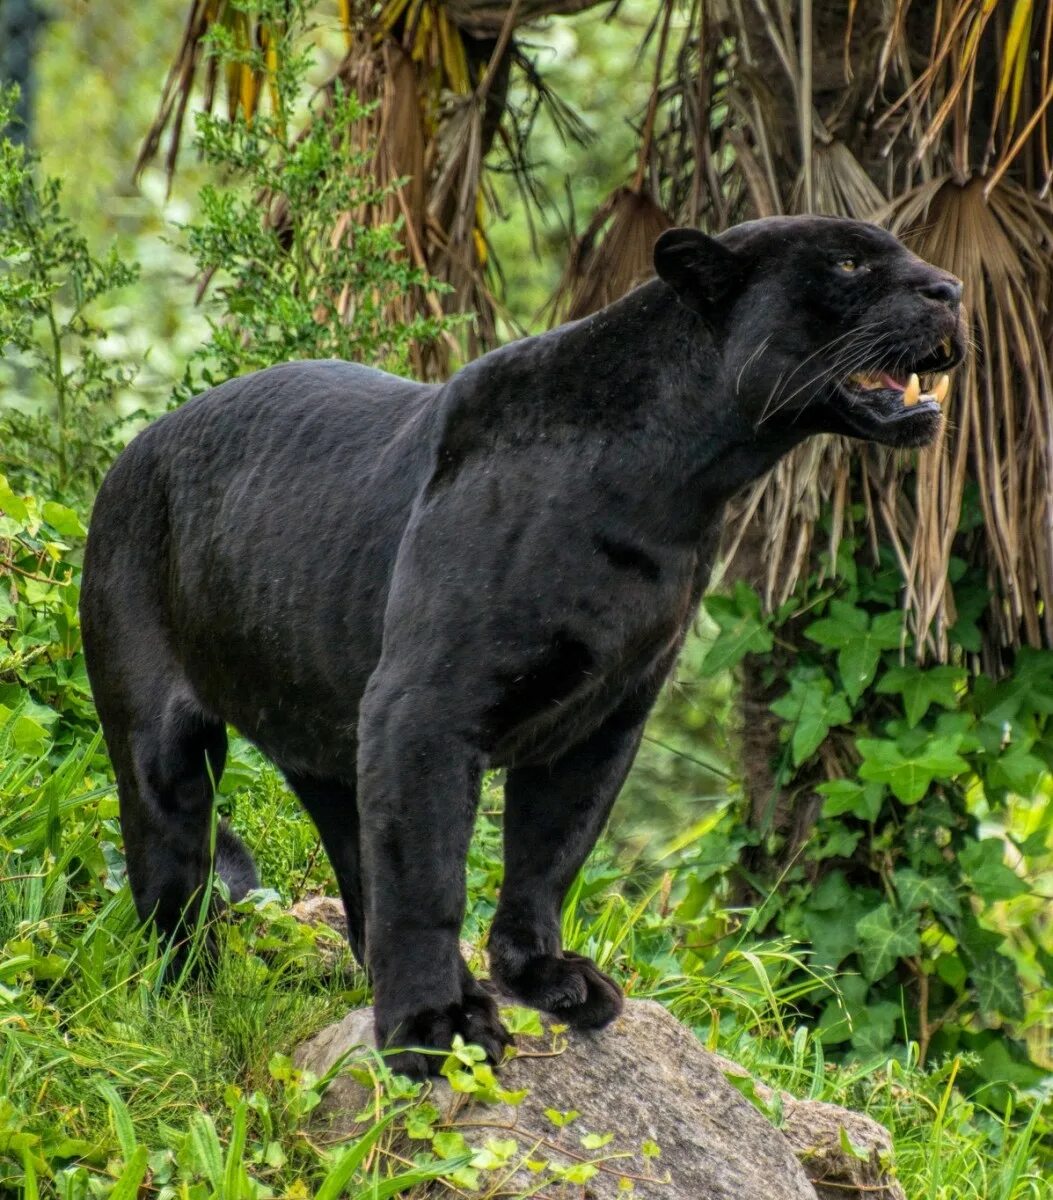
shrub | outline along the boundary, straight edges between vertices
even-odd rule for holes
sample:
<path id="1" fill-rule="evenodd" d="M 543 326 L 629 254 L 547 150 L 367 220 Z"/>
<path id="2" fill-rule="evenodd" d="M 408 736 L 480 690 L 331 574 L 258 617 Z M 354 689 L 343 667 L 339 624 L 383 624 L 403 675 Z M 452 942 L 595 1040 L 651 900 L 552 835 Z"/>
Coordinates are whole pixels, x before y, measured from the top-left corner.
<path id="1" fill-rule="evenodd" d="M 243 71 L 267 81 L 268 104 L 249 118 L 240 110 L 229 120 L 200 113 L 195 142 L 204 160 L 232 183 L 202 188 L 200 218 L 183 228 L 188 250 L 211 289 L 210 338 L 195 357 L 176 395 L 179 400 L 236 374 L 293 359 L 336 357 L 405 372 L 413 345 L 436 338 L 450 322 L 419 318 L 404 322 L 392 318 L 395 303 L 408 289 L 426 285 L 425 276 L 405 261 L 395 224 L 367 228 L 355 218 L 367 206 L 379 204 L 391 190 L 375 187 L 368 173 L 371 151 L 360 146 L 359 123 L 368 111 L 353 94 L 338 88 L 330 101 L 323 93 L 303 103 L 312 56 L 303 6 L 268 0 L 239 0 L 232 8 L 267 20 L 270 32 L 265 49 L 240 44 L 232 28 L 217 25 L 209 36 L 208 50 L 221 69 Z"/>

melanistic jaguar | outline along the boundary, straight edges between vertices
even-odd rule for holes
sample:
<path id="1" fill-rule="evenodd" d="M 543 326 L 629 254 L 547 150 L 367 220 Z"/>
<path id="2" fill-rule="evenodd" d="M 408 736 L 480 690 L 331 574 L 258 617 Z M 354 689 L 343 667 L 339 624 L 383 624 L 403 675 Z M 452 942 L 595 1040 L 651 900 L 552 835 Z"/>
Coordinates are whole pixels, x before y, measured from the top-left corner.
<path id="1" fill-rule="evenodd" d="M 466 855 L 483 771 L 505 768 L 505 875 L 489 941 L 491 975 L 505 990 L 577 1027 L 602 1027 L 621 1010 L 621 989 L 591 961 L 561 948 L 560 903 L 603 826 L 708 581 L 727 500 L 809 435 L 834 432 L 898 447 L 924 446 L 939 435 L 946 371 L 962 357 L 961 285 L 876 226 L 838 218 L 773 218 L 743 224 L 714 239 L 691 229 L 669 229 L 654 247 L 655 278 L 595 315 L 490 352 L 437 386 L 338 361 L 293 362 L 226 382 L 153 423 L 122 453 L 99 491 L 83 574 L 83 632 L 90 676 L 117 779 L 131 888 L 140 914 L 180 937 L 194 918 L 209 868 L 213 782 L 223 770 L 228 722 L 279 765 L 316 824 L 340 885 L 352 948 L 372 976 L 380 1044 L 443 1050 L 457 1032 L 498 1059 L 508 1039 L 491 996 L 472 976 L 459 953 Z M 246 848 L 221 825 L 215 859 L 235 898 L 257 882 Z M 391 1065 L 417 1075 L 438 1070 L 442 1056 L 403 1050 Z"/>

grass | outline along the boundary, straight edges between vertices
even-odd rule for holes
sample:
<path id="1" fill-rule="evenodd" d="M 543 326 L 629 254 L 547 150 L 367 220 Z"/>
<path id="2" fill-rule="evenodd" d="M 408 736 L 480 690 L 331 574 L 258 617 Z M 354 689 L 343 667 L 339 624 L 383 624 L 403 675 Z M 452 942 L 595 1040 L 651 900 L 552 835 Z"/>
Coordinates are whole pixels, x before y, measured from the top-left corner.
<path id="1" fill-rule="evenodd" d="M 237 745 L 222 800 L 257 853 L 266 889 L 219 928 L 221 952 L 213 979 L 163 986 L 164 955 L 149 931 L 138 925 L 122 875 L 116 800 L 97 739 L 79 738 L 63 754 L 19 745 L 13 718 L 0 731 L 0 1190 L 35 1197 L 137 1197 L 390 1196 L 436 1178 L 463 1192 L 473 1183 L 486 1195 L 507 1166 L 495 1150 L 489 1170 L 454 1141 L 432 1140 L 413 1161 L 386 1153 L 396 1129 L 424 1110 L 415 1089 L 394 1086 L 379 1117 L 358 1140 L 325 1146 L 312 1131 L 309 1118 L 325 1085 L 293 1071 L 288 1056 L 298 1042 L 369 998 L 364 979 L 355 969 L 327 967 L 318 934 L 283 914 L 282 904 L 332 882 L 312 829 L 271 768 Z M 961 1056 L 922 1071 L 912 1056 L 860 1065 L 831 1063 L 818 1032 L 801 1021 L 797 1008 L 812 992 L 836 989 L 836 981 L 801 972 L 801 958 L 789 944 L 740 944 L 715 955 L 694 945 L 670 916 L 666 876 L 651 877 L 637 892 L 624 891 L 621 871 L 610 848 L 600 849 L 567 903 L 566 942 L 618 973 L 634 995 L 656 997 L 693 1028 L 708 1046 L 740 1062 L 760 1080 L 798 1096 L 841 1103 L 867 1112 L 892 1130 L 901 1182 L 913 1200 L 1041 1200 L 1053 1166 L 1049 1104 L 1003 1087 L 1000 1095 L 969 1094 Z M 468 937 L 481 940 L 492 913 L 499 879 L 498 793 L 487 793 L 469 864 Z"/>

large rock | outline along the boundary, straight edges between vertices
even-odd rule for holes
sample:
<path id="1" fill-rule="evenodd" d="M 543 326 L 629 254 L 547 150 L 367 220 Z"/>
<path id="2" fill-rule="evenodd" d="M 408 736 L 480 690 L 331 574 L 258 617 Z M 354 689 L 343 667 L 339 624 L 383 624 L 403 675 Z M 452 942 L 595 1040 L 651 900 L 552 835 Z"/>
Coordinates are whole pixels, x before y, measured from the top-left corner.
<path id="1" fill-rule="evenodd" d="M 546 1039 L 517 1038 L 518 1057 L 501 1067 L 499 1084 L 508 1091 L 529 1090 L 521 1105 L 470 1106 L 443 1081 L 434 1086 L 432 1097 L 444 1122 L 459 1127 L 473 1146 L 514 1133 L 523 1157 L 536 1146 L 533 1158 L 565 1166 L 606 1157 L 584 1189 L 589 1197 L 625 1195 L 619 1180 L 630 1179 L 636 1196 L 726 1200 L 907 1200 L 892 1172 L 892 1143 L 888 1130 L 866 1115 L 823 1102 L 796 1100 L 757 1081 L 745 1089 L 782 1116 L 778 1130 L 727 1079 L 750 1079 L 743 1067 L 704 1049 L 691 1033 L 656 1003 L 629 1000 L 622 1018 L 602 1033 L 554 1035 L 546 1021 Z M 372 1008 L 354 1010 L 298 1049 L 297 1064 L 321 1076 L 340 1057 L 357 1047 L 364 1058 L 374 1049 Z M 356 1131 L 355 1114 L 363 1110 L 371 1094 L 344 1072 L 331 1084 L 320 1113 L 336 1130 Z M 291 910 L 296 919 L 345 934 L 343 908 L 335 898 L 321 896 L 302 901 Z M 502 1188 L 502 1194 L 537 1193 L 539 1177 L 521 1169 Z M 539 1194 L 555 1200 L 563 1193 L 581 1200 L 582 1186 L 547 1184 Z M 580 1142 L 583 1133 L 615 1135 L 601 1150 L 587 1151 Z M 483 955 L 465 942 L 461 952 L 471 967 L 485 971 Z M 545 1114 L 545 1109 L 581 1114 L 560 1129 Z M 331 966 L 349 954 L 335 942 Z M 662 1154 L 644 1153 L 645 1142 L 657 1144 Z"/>
<path id="2" fill-rule="evenodd" d="M 598 1199 L 626 1195 L 623 1179 L 633 1182 L 633 1195 L 648 1200 L 816 1200 L 816 1193 L 788 1142 L 726 1078 L 721 1058 L 707 1052 L 690 1032 L 656 1002 L 628 1001 L 623 1015 L 611 1026 L 596 1034 L 554 1034 L 548 1026 L 544 1038 L 517 1039 L 518 1056 L 500 1068 L 500 1085 L 507 1090 L 529 1089 L 521 1104 L 470 1105 L 443 1081 L 434 1088 L 431 1100 L 441 1112 L 441 1122 L 459 1128 L 471 1146 L 480 1148 L 488 1138 L 516 1139 L 522 1156 L 564 1167 L 592 1161 L 599 1170 L 586 1182 L 584 1194 Z M 342 1054 L 356 1046 L 373 1047 L 371 1009 L 353 1011 L 299 1049 L 297 1064 L 320 1075 Z M 364 1110 L 370 1093 L 344 1073 L 328 1089 L 323 1105 L 323 1117 L 349 1133 L 357 1130 L 353 1115 Z M 501 1186 L 502 1194 L 534 1193 L 545 1177 L 522 1168 Z M 542 1188 L 544 1197 L 582 1197 L 582 1184 L 550 1182 Z M 584 1134 L 614 1135 L 601 1149 L 587 1149 L 581 1141 Z M 545 1110 L 581 1115 L 562 1126 L 553 1123 Z"/>

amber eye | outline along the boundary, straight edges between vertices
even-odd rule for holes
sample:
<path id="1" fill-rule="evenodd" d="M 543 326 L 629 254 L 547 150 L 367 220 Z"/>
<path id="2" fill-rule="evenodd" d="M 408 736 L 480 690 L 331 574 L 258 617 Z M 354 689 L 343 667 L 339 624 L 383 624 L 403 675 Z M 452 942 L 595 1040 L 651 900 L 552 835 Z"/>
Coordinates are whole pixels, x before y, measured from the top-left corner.
<path id="1" fill-rule="evenodd" d="M 842 271 L 848 272 L 852 272 L 856 270 L 858 266 L 857 261 L 851 258 L 846 258 L 839 261 L 837 265 Z"/>

